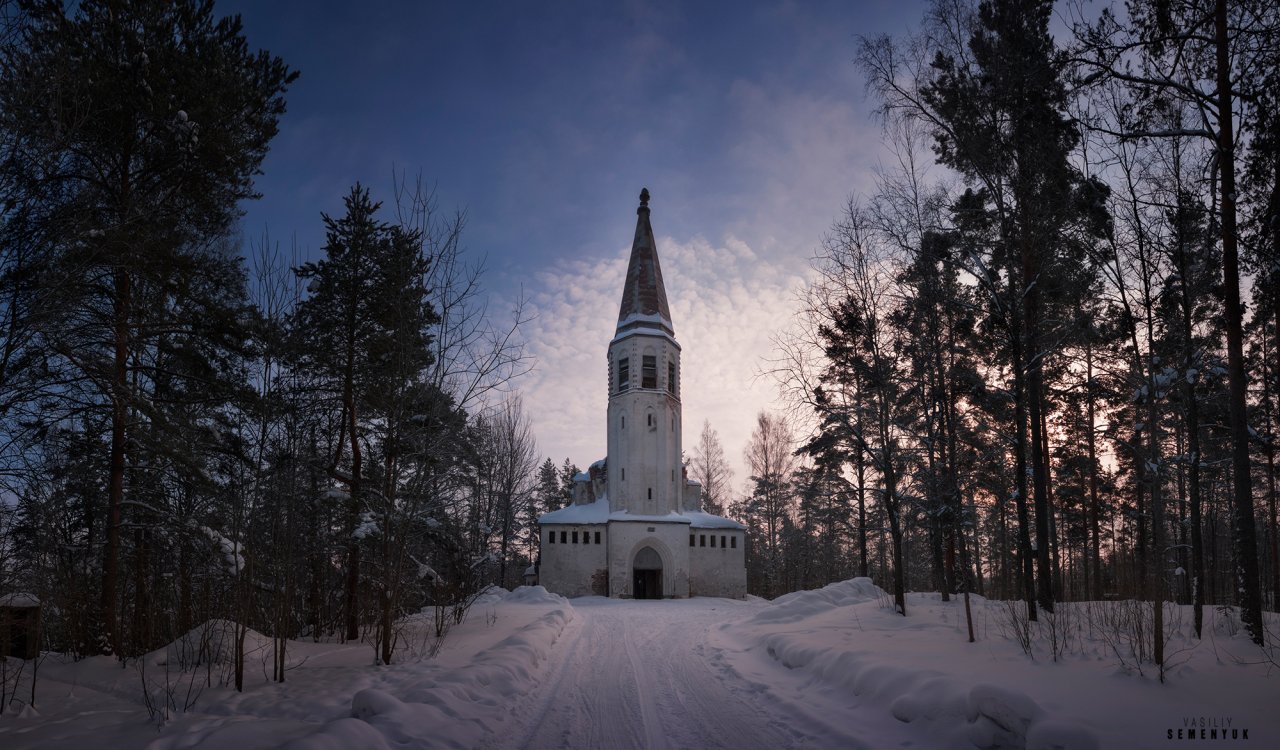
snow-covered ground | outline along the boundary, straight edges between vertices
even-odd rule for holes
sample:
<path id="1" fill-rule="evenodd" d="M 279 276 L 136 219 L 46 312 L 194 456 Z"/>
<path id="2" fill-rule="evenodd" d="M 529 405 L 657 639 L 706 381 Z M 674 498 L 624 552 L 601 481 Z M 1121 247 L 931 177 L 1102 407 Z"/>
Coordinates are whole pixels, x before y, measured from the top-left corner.
<path id="1" fill-rule="evenodd" d="M 906 619 L 891 610 L 887 596 L 864 578 L 781 597 L 747 618 L 717 628 L 709 641 L 745 680 L 766 684 L 776 680 L 776 665 L 803 676 L 783 698 L 800 707 L 815 704 L 878 709 L 928 733 L 927 747 L 1130 748 L 1164 747 L 1204 727 L 1206 741 L 1239 742 L 1245 729 L 1252 747 L 1280 747 L 1280 649 L 1261 650 L 1249 642 L 1231 615 L 1208 607 L 1203 641 L 1192 638 L 1191 608 L 1166 604 L 1166 682 L 1161 684 L 1153 665 L 1133 659 L 1135 622 L 1150 615 L 1150 604 L 1130 602 L 1059 604 L 1058 613 L 1029 628 L 1029 655 L 1016 635 L 1022 606 L 971 597 L 976 642 L 969 644 L 962 600 L 944 603 L 938 594 L 908 594 Z M 847 727 L 850 718 L 839 710 L 806 717 Z M 1280 633 L 1280 618 L 1268 612 L 1272 644 Z M 1051 619 L 1057 627 L 1057 659 L 1049 626 Z"/>
<path id="2" fill-rule="evenodd" d="M 441 747 L 478 748 L 608 748 L 1163 747 L 1193 719 L 1196 729 L 1248 730 L 1248 747 L 1280 747 L 1280 669 L 1234 629 L 1230 616 L 1211 609 L 1204 641 L 1190 640 L 1190 611 L 1169 605 L 1169 670 L 1162 685 L 1148 663 L 1139 668 L 1122 633 L 1146 609 L 1122 603 L 1073 605 L 1059 610 L 1057 660 L 1046 620 L 1033 628 L 1028 656 L 1015 636 L 1016 622 L 1004 604 L 972 598 L 977 643 L 968 644 L 962 602 L 943 603 L 936 594 L 909 594 L 907 619 L 893 613 L 883 593 L 863 578 L 766 602 L 714 599 L 627 601 L 590 597 L 568 601 L 537 587 L 486 595 L 451 633 L 434 659 L 426 656 L 425 620 L 410 623 L 411 648 L 391 667 L 374 666 L 371 646 L 289 642 L 286 683 L 270 682 L 271 641 L 253 638 L 244 693 L 218 686 L 227 671 L 220 664 L 183 675 L 175 647 L 142 659 L 146 672 L 102 658 L 66 664 L 51 656 L 41 663 L 35 708 L 18 703 L 0 718 L 0 748 L 303 749 Z M 154 704 L 166 702 L 166 681 L 177 708 L 160 722 L 141 696 L 145 679 Z"/>

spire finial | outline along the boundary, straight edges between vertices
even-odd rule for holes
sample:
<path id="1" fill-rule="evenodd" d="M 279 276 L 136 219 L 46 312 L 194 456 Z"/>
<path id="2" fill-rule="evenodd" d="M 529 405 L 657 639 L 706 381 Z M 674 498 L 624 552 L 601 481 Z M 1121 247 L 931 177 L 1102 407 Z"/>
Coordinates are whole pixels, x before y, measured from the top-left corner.
<path id="1" fill-rule="evenodd" d="M 638 212 L 641 210 L 648 210 L 648 202 L 650 197 L 648 189 L 643 187 L 640 196 L 640 207 L 638 208 Z"/>

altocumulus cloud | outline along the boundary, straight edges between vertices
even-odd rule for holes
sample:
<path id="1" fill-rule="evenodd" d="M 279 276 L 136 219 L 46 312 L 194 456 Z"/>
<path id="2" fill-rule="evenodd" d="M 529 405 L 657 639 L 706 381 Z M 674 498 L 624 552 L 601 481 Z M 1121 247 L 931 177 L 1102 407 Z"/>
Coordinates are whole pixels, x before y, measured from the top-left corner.
<path id="1" fill-rule="evenodd" d="M 740 456 L 759 409 L 772 407 L 777 394 L 772 380 L 756 377 L 762 362 L 772 351 L 771 337 L 792 320 L 796 292 L 808 270 L 802 262 L 791 267 L 759 257 L 748 244 L 731 236 L 716 246 L 699 236 L 684 242 L 668 237 L 658 239 L 658 250 L 678 341 L 682 345 L 684 440 L 686 455 L 691 452 L 705 418 L 718 430 L 739 485 L 746 479 Z M 535 371 L 521 383 L 542 453 L 558 463 L 567 457 L 581 467 L 605 455 L 606 350 L 616 328 L 618 307 L 630 249 L 628 245 L 610 257 L 559 262 L 536 275 L 529 302 L 537 317 L 526 330 L 531 352 L 538 359 Z"/>

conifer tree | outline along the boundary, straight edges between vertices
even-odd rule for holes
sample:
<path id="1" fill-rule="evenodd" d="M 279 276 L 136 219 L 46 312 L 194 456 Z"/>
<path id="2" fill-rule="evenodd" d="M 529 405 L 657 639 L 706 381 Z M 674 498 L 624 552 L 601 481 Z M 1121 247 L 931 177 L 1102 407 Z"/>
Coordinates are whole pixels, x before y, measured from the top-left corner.
<path id="1" fill-rule="evenodd" d="M 356 184 L 344 199 L 345 214 L 337 219 L 321 214 L 326 228 L 325 259 L 300 266 L 296 273 L 307 282 L 310 294 L 297 308 L 292 331 L 302 367 L 320 376 L 328 385 L 340 417 L 338 446 L 331 464 L 335 477 L 347 485 L 346 532 L 345 635 L 349 640 L 359 638 L 361 555 L 362 517 L 371 505 L 365 494 L 371 489 L 383 504 L 393 501 L 397 438 L 395 434 L 413 415 L 401 412 L 406 400 L 401 398 L 431 361 L 429 330 L 437 318 L 428 300 L 423 278 L 429 264 L 422 251 L 422 237 L 418 232 L 383 222 L 375 217 L 381 204 L 371 200 L 368 189 Z M 372 417 L 379 416 L 388 432 L 384 437 L 384 483 L 367 484 L 363 438 Z"/>
<path id="2" fill-rule="evenodd" d="M 240 215 L 239 201 L 254 197 L 253 180 L 284 110 L 283 92 L 296 75 L 268 52 L 250 52 L 238 18 L 216 19 L 210 1 L 92 0 L 74 4 L 26 0 L 20 4 L 24 24 L 19 39 L 5 47 L 0 78 L 0 125 L 9 148 L 2 166 L 6 187 L 40 210 L 29 215 L 39 238 L 36 283 L 46 304 L 57 308 L 41 310 L 40 346 L 54 354 L 49 367 L 63 369 L 74 386 L 60 392 L 109 413 L 108 484 L 99 617 L 105 650 L 121 654 L 120 563 L 128 474 L 138 458 L 129 454 L 140 422 L 162 429 L 165 423 L 144 391 L 154 385 L 157 346 L 168 350 L 161 358 L 190 355 L 184 378 L 220 377 L 219 364 L 209 359 L 212 347 L 235 344 L 242 321 L 242 272 L 216 244 Z M 189 397 L 202 389 L 172 383 Z"/>

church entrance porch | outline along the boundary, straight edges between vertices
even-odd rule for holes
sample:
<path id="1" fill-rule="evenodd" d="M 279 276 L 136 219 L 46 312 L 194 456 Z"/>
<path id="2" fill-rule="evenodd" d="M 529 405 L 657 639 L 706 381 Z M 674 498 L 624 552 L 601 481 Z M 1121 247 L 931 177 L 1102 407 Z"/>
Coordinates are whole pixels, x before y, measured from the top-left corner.
<path id="1" fill-rule="evenodd" d="M 662 582 L 662 561 L 657 552 L 651 547 L 645 546 L 637 552 L 632 566 L 633 572 L 632 592 L 635 599 L 663 599 Z"/>

